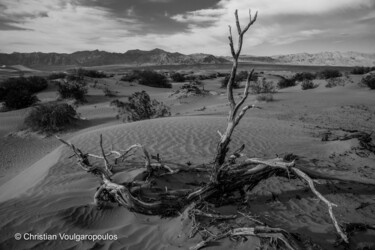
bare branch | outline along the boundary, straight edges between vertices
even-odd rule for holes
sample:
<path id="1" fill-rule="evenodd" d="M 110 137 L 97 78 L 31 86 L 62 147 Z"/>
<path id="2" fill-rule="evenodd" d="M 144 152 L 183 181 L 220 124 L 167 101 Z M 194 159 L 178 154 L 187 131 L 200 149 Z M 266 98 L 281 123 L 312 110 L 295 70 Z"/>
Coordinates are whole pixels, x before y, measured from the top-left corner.
<path id="1" fill-rule="evenodd" d="M 239 35 L 241 35 L 242 31 L 241 33 L 241 27 L 239 21 L 238 14 L 238 10 L 235 10 L 235 15 L 236 23 L 238 34 Z"/>

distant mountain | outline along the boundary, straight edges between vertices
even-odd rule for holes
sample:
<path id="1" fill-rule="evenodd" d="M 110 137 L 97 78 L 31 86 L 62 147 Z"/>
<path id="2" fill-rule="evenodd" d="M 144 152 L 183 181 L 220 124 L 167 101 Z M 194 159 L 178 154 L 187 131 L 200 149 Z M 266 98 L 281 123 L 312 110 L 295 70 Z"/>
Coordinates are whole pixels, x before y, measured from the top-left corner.
<path id="1" fill-rule="evenodd" d="M 320 53 L 312 54 L 304 53 L 284 55 L 272 56 L 272 57 L 276 62 L 285 64 L 304 65 L 319 65 L 342 66 L 375 66 L 375 53 L 371 54 L 355 52 L 322 52 Z"/>
<path id="2" fill-rule="evenodd" d="M 0 53 L 0 65 L 22 65 L 30 67 L 41 66 L 67 66 L 71 65 L 78 66 L 95 66 L 116 64 L 137 65 L 168 65 L 201 64 L 220 64 L 230 62 L 225 59 L 206 54 L 198 54 L 186 55 L 179 53 L 172 53 L 159 49 L 155 49 L 150 51 L 134 50 L 130 50 L 124 53 L 111 53 L 109 52 L 96 50 L 92 51 L 80 51 L 69 54 L 63 53 L 43 53 L 39 52 L 27 53 L 14 53 L 8 54 Z"/>
<path id="3" fill-rule="evenodd" d="M 311 54 L 307 53 L 303 53 L 283 55 L 269 56 L 270 57 L 262 56 L 242 55 L 239 59 L 240 62 L 258 63 L 287 64 L 296 65 L 323 65 L 336 66 L 375 66 L 375 54 L 371 54 L 355 52 L 323 52 L 319 53 Z M 229 60 L 232 58 L 230 57 L 223 57 Z"/>

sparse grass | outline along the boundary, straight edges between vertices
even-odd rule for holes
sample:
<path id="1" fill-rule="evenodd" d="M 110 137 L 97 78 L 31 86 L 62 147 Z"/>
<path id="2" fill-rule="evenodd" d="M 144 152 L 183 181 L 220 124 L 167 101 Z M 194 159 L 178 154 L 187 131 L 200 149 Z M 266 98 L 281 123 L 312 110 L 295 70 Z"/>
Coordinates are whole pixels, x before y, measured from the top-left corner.
<path id="1" fill-rule="evenodd" d="M 61 131 L 65 129 L 74 124 L 74 122 L 78 120 L 78 115 L 73 107 L 65 103 L 55 103 L 51 104 L 43 104 L 35 106 L 28 114 L 25 119 L 24 123 L 26 127 L 34 131 L 46 133 L 53 133 Z"/>

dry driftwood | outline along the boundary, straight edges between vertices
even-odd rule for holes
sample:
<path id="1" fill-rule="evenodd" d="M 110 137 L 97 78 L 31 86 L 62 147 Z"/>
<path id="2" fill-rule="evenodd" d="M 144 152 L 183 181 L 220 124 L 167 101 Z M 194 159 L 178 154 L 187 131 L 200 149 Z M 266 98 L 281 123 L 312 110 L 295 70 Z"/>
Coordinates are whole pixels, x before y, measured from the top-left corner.
<path id="1" fill-rule="evenodd" d="M 243 155 L 244 144 L 228 157 L 229 145 L 233 131 L 247 111 L 255 106 L 249 105 L 243 106 L 249 93 L 250 80 L 254 70 L 249 72 L 243 96 L 236 104 L 233 95 L 233 85 L 238 65 L 238 59 L 241 52 L 244 35 L 257 19 L 257 12 L 253 19 L 250 12 L 250 20 L 243 30 L 239 22 L 237 10 L 235 16 L 238 35 L 238 49 L 234 48 L 231 28 L 229 27 L 229 41 L 233 62 L 231 74 L 227 87 L 227 95 L 230 108 L 228 118 L 227 128 L 222 135 L 219 131 L 220 138 L 217 148 L 217 152 L 211 163 L 191 166 L 185 164 L 162 161 L 159 156 L 153 157 L 143 145 L 135 144 L 124 150 L 117 151 L 112 149 L 107 152 L 103 145 L 103 139 L 101 135 L 99 142 L 101 155 L 85 153 L 72 144 L 58 137 L 57 138 L 72 149 L 79 165 L 82 169 L 99 177 L 101 183 L 94 196 L 94 202 L 99 208 L 109 202 L 118 204 L 130 210 L 141 214 L 167 216 L 180 214 L 184 209 L 190 209 L 194 215 L 216 219 L 232 219 L 237 216 L 224 216 L 195 209 L 194 204 L 204 201 L 211 202 L 219 196 L 239 190 L 251 190 L 261 181 L 275 175 L 281 175 L 293 178 L 297 177 L 305 181 L 312 191 L 322 202 L 326 204 L 336 232 L 344 242 L 349 243 L 348 235 L 345 230 L 341 227 L 332 210 L 336 205 L 329 201 L 315 188 L 313 179 L 325 179 L 359 183 L 371 185 L 375 185 L 375 180 L 362 178 L 354 179 L 348 177 L 344 172 L 322 173 L 316 170 L 305 167 L 297 161 L 286 161 L 282 158 L 268 159 L 250 158 L 237 162 Z M 240 228 L 228 230 L 218 235 L 214 235 L 198 244 L 192 249 L 200 249 L 209 243 L 226 237 L 241 236 L 255 236 L 265 238 L 278 239 L 287 249 L 297 249 L 294 238 L 289 233 L 282 229 L 268 227 L 258 221 L 259 226 Z M 144 171 L 131 182 L 123 183 L 116 183 L 112 181 L 112 175 L 117 171 L 124 171 L 123 163 L 132 164 L 127 159 L 135 149 L 141 149 L 144 159 Z M 193 186 L 182 189 L 169 188 L 157 183 L 167 176 L 199 172 L 203 182 L 197 187 Z M 91 163 L 90 158 L 103 160 L 103 164 L 98 166 Z M 197 226 L 192 234 L 193 235 L 199 230 Z"/>

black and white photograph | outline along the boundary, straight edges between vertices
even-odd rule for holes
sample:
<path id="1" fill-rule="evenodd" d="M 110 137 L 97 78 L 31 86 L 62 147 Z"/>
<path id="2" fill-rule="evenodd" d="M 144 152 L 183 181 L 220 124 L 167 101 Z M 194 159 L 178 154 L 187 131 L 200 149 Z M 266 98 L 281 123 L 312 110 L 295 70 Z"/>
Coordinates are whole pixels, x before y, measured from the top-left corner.
<path id="1" fill-rule="evenodd" d="M 0 0 L 0 250 L 200 250 L 277 250 L 366 250 L 375 249 L 375 0 Z"/>

